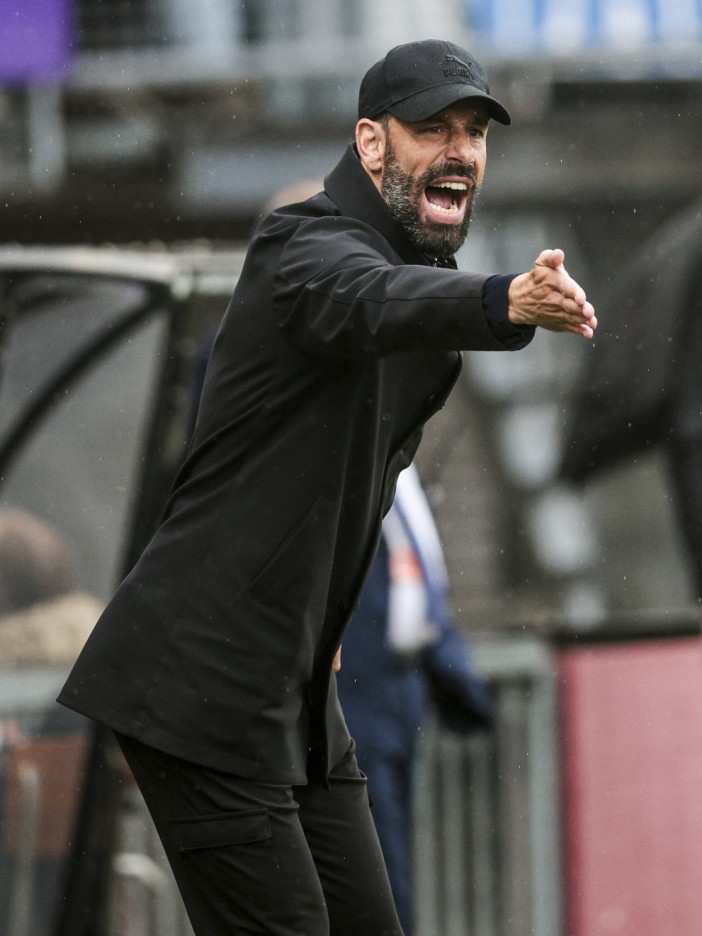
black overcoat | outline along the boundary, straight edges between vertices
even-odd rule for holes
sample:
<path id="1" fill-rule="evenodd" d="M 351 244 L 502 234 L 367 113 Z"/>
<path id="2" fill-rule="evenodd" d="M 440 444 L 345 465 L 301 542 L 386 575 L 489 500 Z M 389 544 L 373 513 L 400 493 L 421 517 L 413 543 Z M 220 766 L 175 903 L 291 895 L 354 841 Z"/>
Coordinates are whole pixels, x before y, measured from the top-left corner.
<path id="1" fill-rule="evenodd" d="M 325 182 L 325 191 L 303 203 L 276 210 L 263 221 L 252 240 L 242 274 L 215 340 L 190 450 L 177 477 L 161 525 L 146 550 L 106 608 L 59 697 L 64 704 L 169 753 L 244 777 L 279 783 L 304 783 L 309 775 L 322 778 L 350 743 L 337 699 L 332 660 L 357 601 L 380 536 L 382 517 L 392 501 L 397 474 L 412 461 L 424 422 L 442 406 L 460 371 L 460 349 L 505 350 L 528 342 L 516 329 L 512 345 L 494 337 L 481 302 L 487 277 L 435 267 L 406 241 L 351 147 Z"/>

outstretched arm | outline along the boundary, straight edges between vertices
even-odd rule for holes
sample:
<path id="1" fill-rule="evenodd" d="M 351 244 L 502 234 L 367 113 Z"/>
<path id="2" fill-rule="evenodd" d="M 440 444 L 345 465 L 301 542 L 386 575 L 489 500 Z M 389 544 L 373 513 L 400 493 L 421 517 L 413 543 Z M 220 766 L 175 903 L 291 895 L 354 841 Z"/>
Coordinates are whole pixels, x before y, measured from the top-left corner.
<path id="1" fill-rule="evenodd" d="M 513 325 L 537 326 L 551 331 L 576 333 L 592 339 L 597 323 L 593 306 L 587 301 L 584 290 L 567 272 L 563 264 L 565 256 L 561 249 L 543 250 L 531 270 L 514 278 L 509 288 L 509 318 Z"/>

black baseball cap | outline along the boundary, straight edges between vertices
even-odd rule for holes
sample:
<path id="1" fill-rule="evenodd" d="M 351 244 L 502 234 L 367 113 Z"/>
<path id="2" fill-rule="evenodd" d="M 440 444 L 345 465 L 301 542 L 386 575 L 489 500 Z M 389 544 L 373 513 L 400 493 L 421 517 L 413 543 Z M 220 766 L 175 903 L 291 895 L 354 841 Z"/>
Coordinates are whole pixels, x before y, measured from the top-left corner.
<path id="1" fill-rule="evenodd" d="M 374 119 L 387 112 L 400 119 L 408 122 L 425 120 L 457 101 L 468 98 L 478 98 L 485 104 L 489 116 L 506 126 L 512 122 L 506 108 L 490 95 L 487 77 L 481 65 L 469 52 L 450 42 L 441 40 L 423 40 L 397 46 L 390 50 L 384 58 L 371 67 L 365 75 L 360 86 L 358 118 Z"/>

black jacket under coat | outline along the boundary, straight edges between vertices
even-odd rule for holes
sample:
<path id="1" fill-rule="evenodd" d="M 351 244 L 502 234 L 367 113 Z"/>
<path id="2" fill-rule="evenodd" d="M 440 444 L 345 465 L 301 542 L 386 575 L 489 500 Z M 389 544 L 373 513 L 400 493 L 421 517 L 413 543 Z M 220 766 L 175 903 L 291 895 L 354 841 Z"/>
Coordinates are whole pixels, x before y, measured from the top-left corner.
<path id="1" fill-rule="evenodd" d="M 460 349 L 502 350 L 527 344 L 528 336 L 515 328 L 509 344 L 495 338 L 482 307 L 486 276 L 436 268 L 408 242 L 350 147 L 318 196 L 275 211 L 261 223 L 251 243 L 243 271 L 214 343 L 191 447 L 173 487 L 163 521 L 144 553 L 106 608 L 59 697 L 64 704 L 169 753 L 244 777 L 279 783 L 303 783 L 309 775 L 323 777 L 351 743 L 337 700 L 332 661 L 357 601 L 380 537 L 381 519 L 391 503 L 398 473 L 413 460 L 424 422 L 443 405 L 461 369 Z"/>

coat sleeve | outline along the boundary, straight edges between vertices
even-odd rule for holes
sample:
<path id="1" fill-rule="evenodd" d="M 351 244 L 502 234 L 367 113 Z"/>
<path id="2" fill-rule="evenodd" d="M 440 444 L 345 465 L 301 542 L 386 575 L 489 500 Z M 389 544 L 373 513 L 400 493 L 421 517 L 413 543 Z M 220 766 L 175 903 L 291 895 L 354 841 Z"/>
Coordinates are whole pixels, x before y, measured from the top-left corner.
<path id="1" fill-rule="evenodd" d="M 509 350 L 508 346 L 494 336 L 483 307 L 483 292 L 487 276 L 428 266 L 404 264 L 387 242 L 372 227 L 340 217 L 324 217 L 301 225 L 283 250 L 279 271 L 274 280 L 274 301 L 282 332 L 296 348 L 310 354 L 334 357 L 383 356 L 406 351 L 431 350 Z"/>
<path id="2" fill-rule="evenodd" d="M 427 679 L 430 694 L 440 722 L 444 727 L 458 734 L 468 735 L 479 730 L 489 728 L 494 722 L 494 700 L 488 683 L 474 663 L 471 645 L 453 621 L 445 620 L 440 628 L 436 641 L 425 650 L 423 657 L 423 666 Z"/>

